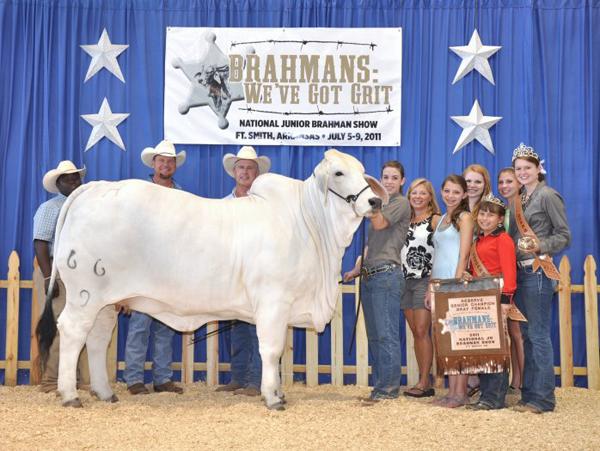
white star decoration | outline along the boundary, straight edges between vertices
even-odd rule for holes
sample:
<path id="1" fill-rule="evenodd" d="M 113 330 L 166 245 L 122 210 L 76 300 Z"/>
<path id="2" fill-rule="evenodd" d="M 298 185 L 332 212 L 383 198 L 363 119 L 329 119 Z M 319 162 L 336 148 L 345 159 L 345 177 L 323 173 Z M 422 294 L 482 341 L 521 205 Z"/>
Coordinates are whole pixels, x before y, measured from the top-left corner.
<path id="1" fill-rule="evenodd" d="M 462 132 L 454 149 L 453 154 L 470 142 L 474 140 L 478 141 L 493 155 L 495 154 L 494 147 L 488 130 L 503 118 L 502 117 L 484 116 L 476 99 L 468 116 L 451 116 L 451 119 L 463 128 Z"/>
<path id="2" fill-rule="evenodd" d="M 452 46 L 448 48 L 463 58 L 452 83 L 453 85 L 474 69 L 486 78 L 491 84 L 495 85 L 494 79 L 488 58 L 497 52 L 502 46 L 484 46 L 481 41 L 476 28 L 467 46 Z"/>
<path id="3" fill-rule="evenodd" d="M 130 115 L 127 113 L 112 113 L 107 99 L 105 97 L 97 114 L 85 114 L 80 116 L 90 124 L 93 128 L 86 146 L 85 151 L 89 150 L 93 146 L 101 139 L 105 137 L 114 143 L 123 150 L 125 150 L 124 144 L 118 131 L 117 126 Z"/>
<path id="4" fill-rule="evenodd" d="M 98 42 L 98 44 L 90 45 L 80 45 L 81 48 L 92 57 L 84 82 L 86 82 L 103 68 L 105 68 L 125 84 L 125 81 L 116 57 L 128 48 L 128 45 L 114 45 L 111 43 L 106 29 L 104 29 Z"/>

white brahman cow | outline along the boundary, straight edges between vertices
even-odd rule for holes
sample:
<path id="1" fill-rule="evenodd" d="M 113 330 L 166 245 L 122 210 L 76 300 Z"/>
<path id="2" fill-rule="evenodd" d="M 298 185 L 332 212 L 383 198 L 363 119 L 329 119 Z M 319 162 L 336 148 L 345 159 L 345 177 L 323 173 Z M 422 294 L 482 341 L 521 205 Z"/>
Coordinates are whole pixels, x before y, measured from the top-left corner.
<path id="1" fill-rule="evenodd" d="M 270 173 L 257 177 L 248 197 L 225 200 L 208 199 L 138 180 L 87 183 L 71 194 L 62 209 L 57 225 L 51 286 L 59 272 L 66 289 L 66 306 L 57 321 L 60 334 L 60 357 L 58 386 L 64 405 L 81 406 L 76 389 L 76 365 L 83 344 L 87 344 L 92 392 L 101 400 L 118 401 L 109 384 L 106 368 L 106 352 L 117 317 L 113 304 L 120 302 L 135 310 L 146 313 L 179 331 L 193 331 L 209 321 L 238 319 L 256 324 L 263 367 L 261 392 L 269 408 L 283 409 L 278 365 L 285 343 L 288 325 L 314 328 L 321 332 L 331 319 L 335 306 L 343 254 L 362 218 L 389 201 L 386 192 L 376 180 L 365 174 L 362 164 L 353 157 L 331 149 L 307 180 L 301 181 Z M 57 329 L 51 319 L 53 331 L 40 335 L 40 347 L 47 350 Z"/>

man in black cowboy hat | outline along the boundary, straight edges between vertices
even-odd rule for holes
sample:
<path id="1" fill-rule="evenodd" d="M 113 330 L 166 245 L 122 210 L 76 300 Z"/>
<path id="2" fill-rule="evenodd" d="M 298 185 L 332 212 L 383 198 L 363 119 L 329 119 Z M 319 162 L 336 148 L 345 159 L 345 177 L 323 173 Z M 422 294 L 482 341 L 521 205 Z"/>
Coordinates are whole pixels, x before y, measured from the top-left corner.
<path id="1" fill-rule="evenodd" d="M 82 184 L 82 179 L 86 172 L 85 168 L 77 168 L 73 162 L 66 160 L 60 162 L 56 168 L 49 171 L 43 176 L 43 185 L 46 191 L 57 195 L 39 206 L 34 216 L 33 233 L 33 241 L 35 254 L 41 271 L 44 277 L 44 287 L 47 294 L 52 268 L 53 246 L 56 226 L 61 208 L 69 195 Z M 56 390 L 57 386 L 59 358 L 59 337 L 57 334 L 49 349 L 47 362 L 42 362 L 43 373 L 40 390 L 46 393 Z M 53 289 L 52 309 L 55 321 L 65 307 L 66 299 L 64 285 L 58 276 Z M 89 373 L 86 358 L 80 358 L 79 371 L 80 378 L 85 381 L 89 381 Z M 38 325 L 38 330 L 42 326 Z M 36 335 L 40 335 L 36 330 Z"/>

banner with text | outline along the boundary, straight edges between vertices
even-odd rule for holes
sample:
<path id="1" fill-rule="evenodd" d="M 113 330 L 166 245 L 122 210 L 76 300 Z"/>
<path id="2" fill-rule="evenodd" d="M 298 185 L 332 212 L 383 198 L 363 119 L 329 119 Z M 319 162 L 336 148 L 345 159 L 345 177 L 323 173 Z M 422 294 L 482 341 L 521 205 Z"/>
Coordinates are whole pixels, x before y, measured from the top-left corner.
<path id="1" fill-rule="evenodd" d="M 400 146 L 401 115 L 402 33 L 400 28 L 339 29 L 329 28 L 302 28 L 284 29 L 262 28 L 181 28 L 169 27 L 166 35 L 164 114 L 164 134 L 166 139 L 183 144 L 232 144 L 354 146 Z"/>

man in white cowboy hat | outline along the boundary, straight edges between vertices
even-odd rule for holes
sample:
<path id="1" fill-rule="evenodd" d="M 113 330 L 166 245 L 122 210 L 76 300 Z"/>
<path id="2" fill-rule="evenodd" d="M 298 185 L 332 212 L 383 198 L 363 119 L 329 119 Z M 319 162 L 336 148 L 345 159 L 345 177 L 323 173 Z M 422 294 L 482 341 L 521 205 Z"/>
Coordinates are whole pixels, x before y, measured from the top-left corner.
<path id="1" fill-rule="evenodd" d="M 124 372 L 124 378 L 127 384 L 129 392 L 134 395 L 150 393 L 144 383 L 144 367 L 149 342 L 150 332 L 153 331 L 153 360 L 152 371 L 154 392 L 170 392 L 182 394 L 184 389 L 172 382 L 172 341 L 175 331 L 161 322 L 144 313 L 132 311 L 129 322 L 125 353 L 126 368 Z M 182 189 L 173 178 L 177 168 L 185 162 L 186 156 L 186 151 L 176 152 L 174 144 L 167 140 L 163 140 L 155 147 L 149 147 L 144 149 L 141 154 L 142 163 L 153 169 L 153 173 L 148 176 L 150 182 L 169 188 Z"/>
<path id="2" fill-rule="evenodd" d="M 260 395 L 262 364 L 259 352 L 256 326 L 240 321 L 236 321 L 231 330 L 231 381 L 226 385 L 218 388 L 217 391 L 232 391 L 236 394 L 241 394 L 249 396 L 256 396 Z M 257 156 L 255 149 L 250 146 L 243 146 L 236 155 L 229 153 L 224 156 L 223 163 L 225 170 L 235 181 L 235 186 L 232 192 L 225 198 L 237 198 L 247 196 L 253 182 L 260 175 L 269 171 L 271 163 L 269 158 L 265 156 Z"/>
<path id="3" fill-rule="evenodd" d="M 154 170 L 154 173 L 149 175 L 150 181 L 156 184 L 177 189 L 182 189 L 174 180 L 173 176 L 176 170 L 185 162 L 186 156 L 185 150 L 177 153 L 174 144 L 167 140 L 163 140 L 155 147 L 148 147 L 143 150 L 141 154 L 141 158 L 143 163 Z"/>
<path id="4" fill-rule="evenodd" d="M 33 241 L 35 254 L 41 271 L 44 277 L 45 290 L 47 294 L 52 267 L 53 245 L 58 217 L 62 206 L 70 194 L 82 184 L 82 179 L 85 175 L 86 171 L 85 167 L 77 168 L 73 162 L 66 160 L 60 162 L 56 168 L 49 171 L 43 176 L 43 185 L 46 191 L 56 195 L 39 206 L 34 216 L 33 225 Z M 57 386 L 59 355 L 59 337 L 57 334 L 50 347 L 47 362 L 42 362 L 43 372 L 40 390 L 47 393 L 56 390 Z M 66 301 L 64 285 L 58 276 L 53 290 L 51 303 L 47 307 L 52 309 L 55 321 L 64 308 Z M 86 382 L 90 379 L 87 364 L 87 357 L 80 358 L 79 371 L 81 380 Z M 37 329 L 45 326 L 40 324 Z"/>

